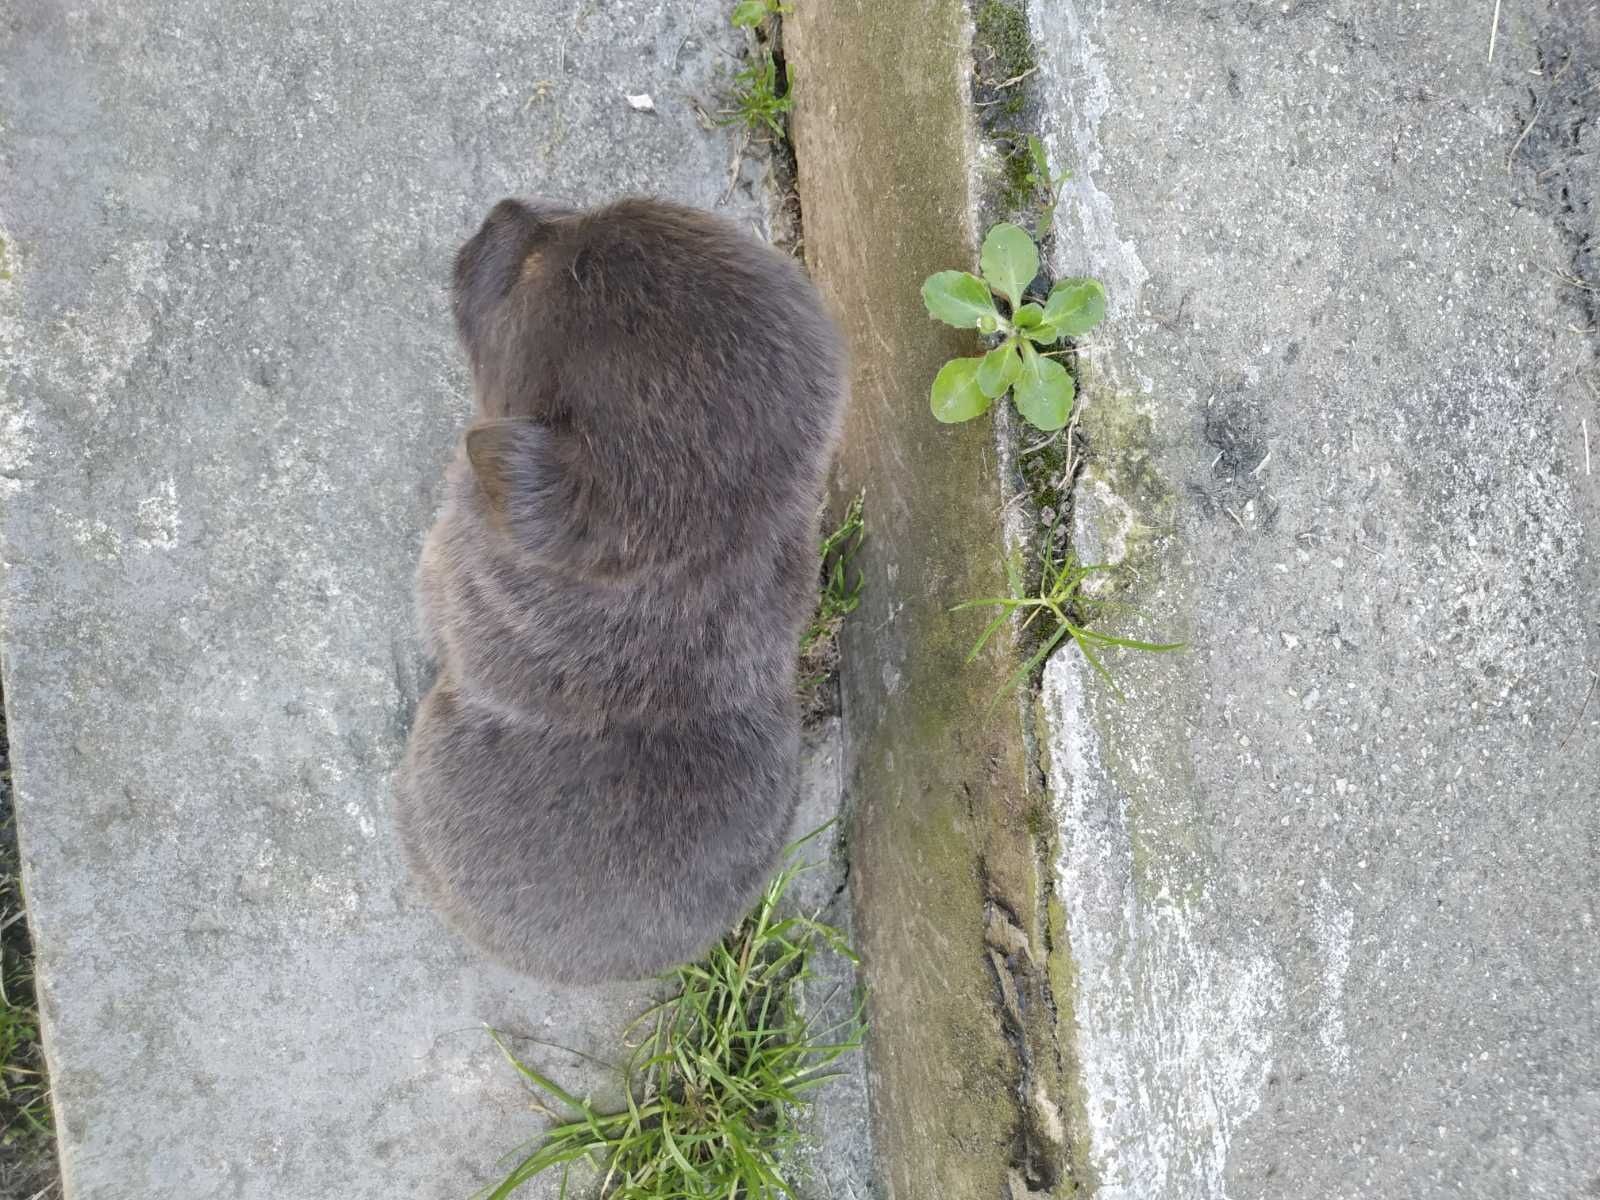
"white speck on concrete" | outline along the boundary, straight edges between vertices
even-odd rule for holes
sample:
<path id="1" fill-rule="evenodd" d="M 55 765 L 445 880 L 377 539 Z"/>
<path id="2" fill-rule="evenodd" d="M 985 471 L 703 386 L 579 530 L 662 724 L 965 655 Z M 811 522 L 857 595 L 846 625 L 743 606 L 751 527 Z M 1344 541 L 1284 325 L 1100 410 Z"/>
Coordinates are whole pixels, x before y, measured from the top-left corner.
<path id="1" fill-rule="evenodd" d="M 882 666 L 882 678 L 886 694 L 890 697 L 896 696 L 901 689 L 903 679 L 900 670 L 893 663 L 885 662 Z"/>
<path id="2" fill-rule="evenodd" d="M 84 518 L 62 514 L 63 520 L 75 545 L 98 562 L 114 562 L 122 553 L 122 543 L 119 534 L 100 518 Z"/>
<path id="3" fill-rule="evenodd" d="M 1319 894 L 1314 913 L 1313 928 L 1319 952 L 1323 960 L 1322 987 L 1318 1005 L 1318 1037 L 1331 1069 L 1338 1075 L 1348 1075 L 1352 1067 L 1344 1017 L 1345 982 L 1349 971 L 1354 915 L 1352 908 L 1340 904 L 1333 888 L 1325 878 L 1319 881 Z"/>
<path id="4" fill-rule="evenodd" d="M 375 824 L 369 812 L 361 805 L 351 800 L 345 807 L 346 813 L 356 820 L 360 834 L 365 839 L 372 839 L 376 834 Z"/>
<path id="5" fill-rule="evenodd" d="M 156 493 L 138 503 L 136 540 L 143 550 L 170 549 L 176 544 L 180 521 L 175 482 L 170 473 L 160 484 Z"/>
<path id="6" fill-rule="evenodd" d="M 25 356 L 29 341 L 20 333 L 20 301 L 17 277 L 21 269 L 14 240 L 8 229 L 0 225 L 0 303 L 0 495 L 18 491 L 35 453 L 35 424 L 32 414 L 25 409 L 14 383 L 32 373 Z"/>
<path id="7" fill-rule="evenodd" d="M 33 416 L 19 406 L 8 402 L 0 410 L 0 483 L 7 490 L 14 490 L 22 485 L 20 477 L 30 466 L 35 450 Z"/>

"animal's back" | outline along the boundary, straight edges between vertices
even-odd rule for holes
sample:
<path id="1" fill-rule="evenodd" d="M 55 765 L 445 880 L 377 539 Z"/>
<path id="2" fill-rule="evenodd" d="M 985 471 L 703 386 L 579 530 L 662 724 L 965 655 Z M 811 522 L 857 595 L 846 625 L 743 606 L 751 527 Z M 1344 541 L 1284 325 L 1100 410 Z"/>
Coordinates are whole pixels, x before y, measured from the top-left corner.
<path id="1" fill-rule="evenodd" d="M 446 510 L 429 538 L 418 578 L 423 624 L 441 676 L 419 710 L 398 792 L 397 819 L 417 877 L 460 932 L 513 965 L 546 978 L 585 980 L 645 975 L 696 954 L 737 920 L 772 870 L 793 819 L 798 735 L 794 677 L 797 636 L 815 598 L 815 515 L 842 403 L 842 353 L 815 293 L 793 264 L 708 215 L 639 200 L 591 214 L 552 214 L 501 205 L 457 259 L 457 320 L 473 363 L 481 414 L 450 470 Z"/>
<path id="2" fill-rule="evenodd" d="M 460 932 L 512 966 L 553 981 L 641 977 L 693 956 L 741 917 L 780 852 L 794 810 L 796 733 L 786 714 L 736 715 L 677 727 L 649 721 L 582 729 L 475 706 L 443 679 L 425 701 L 418 718 L 438 728 L 409 761 L 400 807 L 403 844 L 434 900 Z M 430 800 L 419 805 L 407 788 Z"/>

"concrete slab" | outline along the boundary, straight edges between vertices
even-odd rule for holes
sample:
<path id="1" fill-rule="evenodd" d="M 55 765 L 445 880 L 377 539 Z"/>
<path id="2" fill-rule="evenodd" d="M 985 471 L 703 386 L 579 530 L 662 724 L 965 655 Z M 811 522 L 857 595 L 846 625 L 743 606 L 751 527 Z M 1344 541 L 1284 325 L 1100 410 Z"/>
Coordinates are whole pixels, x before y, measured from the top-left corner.
<path id="1" fill-rule="evenodd" d="M 1070 652 L 1051 661 L 1044 681 L 1048 769 L 1060 816 L 1059 876 L 1074 984 L 1062 1018 L 1078 1063 L 1079 1171 L 1101 1197 L 1584 1196 L 1600 1188 L 1600 695 L 1600 415 L 1594 322 L 1600 19 L 1593 4 L 1506 4 L 1488 62 L 1494 4 L 1032 2 L 1055 157 L 1077 172 L 1062 210 L 1055 268 L 1105 279 L 1113 318 L 1083 354 L 1088 466 L 1077 491 L 1076 534 L 1084 557 L 1126 561 L 1138 571 L 1126 631 L 1188 638 L 1181 657 L 1122 655 L 1112 664 L 1129 699 L 1119 705 Z"/>
<path id="2" fill-rule="evenodd" d="M 637 190 L 713 207 L 727 191 L 735 139 L 703 125 L 740 47 L 721 0 L 673 4 L 521 0 L 464 6 L 360 0 L 232 6 L 180 0 L 165 5 L 24 5 L 7 11 L 1 45 L 0 487 L 5 574 L 0 629 L 26 873 L 68 1197 L 461 1197 L 492 1177 L 495 1159 L 529 1136 L 536 1119 L 518 1083 L 480 1030 L 485 1023 L 571 1048 L 540 1051 L 548 1070 L 596 1087 L 604 1075 L 577 1054 L 606 1058 L 641 989 L 543 990 L 478 960 L 417 904 L 388 831 L 388 786 L 423 675 L 410 620 L 411 573 L 447 448 L 468 411 L 467 388 L 444 291 L 452 250 L 500 195 L 535 192 L 582 203 Z M 727 207 L 759 224 L 764 201 L 744 187 Z M 654 111 L 633 109 L 626 95 L 650 94 Z"/>

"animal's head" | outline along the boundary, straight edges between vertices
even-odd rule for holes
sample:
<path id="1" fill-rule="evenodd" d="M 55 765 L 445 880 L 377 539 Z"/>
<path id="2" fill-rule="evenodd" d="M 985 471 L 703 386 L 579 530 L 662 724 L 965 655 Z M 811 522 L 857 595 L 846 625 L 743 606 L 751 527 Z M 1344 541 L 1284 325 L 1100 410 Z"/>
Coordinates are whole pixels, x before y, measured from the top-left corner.
<path id="1" fill-rule="evenodd" d="M 453 296 L 458 332 L 471 360 L 479 417 L 465 444 L 486 499 L 497 512 L 525 499 L 529 510 L 563 513 L 590 550 L 607 543 L 618 562 L 649 555 L 679 557 L 688 542 L 715 545 L 754 535 L 751 527 L 792 494 L 807 508 L 825 466 L 843 383 L 838 339 L 810 283 L 795 263 L 720 216 L 661 201 L 635 198 L 581 211 L 546 202 L 502 200 L 456 256 Z M 705 527 L 705 513 L 721 514 L 721 539 Z"/>

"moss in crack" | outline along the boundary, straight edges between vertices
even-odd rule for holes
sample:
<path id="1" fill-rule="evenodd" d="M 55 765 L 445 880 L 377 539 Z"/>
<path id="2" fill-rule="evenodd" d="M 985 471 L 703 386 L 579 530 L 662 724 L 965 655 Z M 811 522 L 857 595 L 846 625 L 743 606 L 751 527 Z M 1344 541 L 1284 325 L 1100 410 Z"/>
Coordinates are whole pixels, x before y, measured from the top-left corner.
<path id="1" fill-rule="evenodd" d="M 1027 179 L 1031 166 L 1025 129 L 1038 123 L 1028 118 L 1032 99 L 1031 76 L 1037 64 L 1025 8 L 1021 0 L 979 0 L 970 7 L 974 29 L 972 98 L 980 127 L 994 154 L 986 156 L 984 189 L 992 199 L 987 206 L 1003 216 L 1020 216 L 1032 205 L 1035 188 Z"/>
<path id="2" fill-rule="evenodd" d="M 1065 522 L 1070 516 L 1072 486 L 1079 458 L 1075 449 L 1077 434 L 1070 424 L 1056 435 L 1024 447 L 1018 457 L 1018 471 L 1021 486 L 1027 495 L 1039 526 L 1047 530 L 1059 520 Z"/>
<path id="3" fill-rule="evenodd" d="M 1024 0 L 978 0 L 971 8 L 974 32 L 973 53 L 973 97 L 980 126 L 988 137 L 995 139 L 1008 137 L 1018 145 L 1024 145 L 1023 139 L 1013 128 L 1031 106 L 1030 78 L 1037 65 Z"/>
<path id="4" fill-rule="evenodd" d="M 991 86 L 1024 76 L 1037 66 L 1025 6 L 1005 0 L 980 0 L 974 11 L 975 45 L 981 79 Z"/>
<path id="5" fill-rule="evenodd" d="M 1024 135 L 1010 131 L 995 135 L 996 150 L 1001 153 L 997 202 L 1009 214 L 1022 214 L 1032 206 L 1037 189 L 1032 177 L 1033 167 Z"/>

